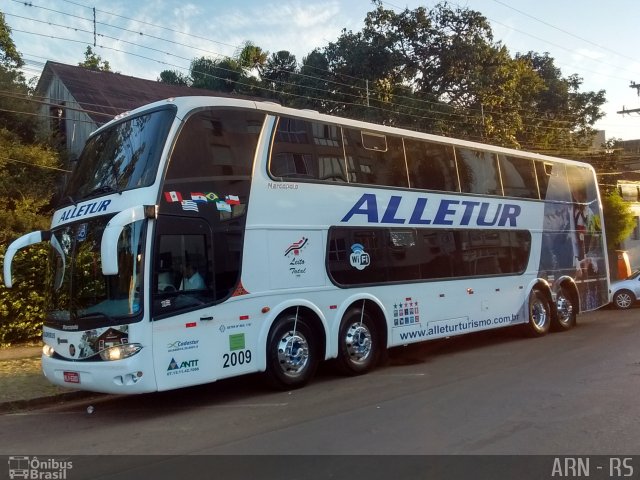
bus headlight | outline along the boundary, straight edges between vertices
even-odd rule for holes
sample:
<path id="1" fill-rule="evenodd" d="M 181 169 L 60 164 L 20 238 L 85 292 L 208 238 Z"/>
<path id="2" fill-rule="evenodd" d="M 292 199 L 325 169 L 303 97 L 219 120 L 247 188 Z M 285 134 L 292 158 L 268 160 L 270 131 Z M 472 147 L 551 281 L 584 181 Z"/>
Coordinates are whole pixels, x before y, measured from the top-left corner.
<path id="1" fill-rule="evenodd" d="M 53 356 L 55 352 L 54 348 L 49 345 L 45 344 L 44 346 L 43 344 L 42 352 L 45 356 L 50 357 L 52 357 Z"/>
<path id="2" fill-rule="evenodd" d="M 135 344 L 129 344 L 117 345 L 109 347 L 99 352 L 101 359 L 107 361 L 113 361 L 123 359 L 131 356 L 137 353 L 142 349 L 142 345 L 134 343 Z"/>

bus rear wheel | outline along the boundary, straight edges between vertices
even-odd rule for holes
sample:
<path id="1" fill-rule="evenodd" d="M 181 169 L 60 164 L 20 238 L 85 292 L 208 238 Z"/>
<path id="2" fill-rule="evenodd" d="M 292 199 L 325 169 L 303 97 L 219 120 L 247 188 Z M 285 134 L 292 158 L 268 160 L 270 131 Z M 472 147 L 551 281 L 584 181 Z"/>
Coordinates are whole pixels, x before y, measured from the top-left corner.
<path id="1" fill-rule="evenodd" d="M 546 296 L 539 289 L 533 289 L 530 294 L 528 304 L 528 309 L 529 317 L 528 322 L 525 326 L 527 335 L 531 337 L 538 337 L 546 335 L 549 332 L 551 319 L 549 302 Z"/>
<path id="2" fill-rule="evenodd" d="M 564 331 L 569 330 L 575 326 L 576 322 L 576 310 L 574 300 L 575 297 L 569 292 L 567 288 L 562 286 L 556 298 L 556 314 L 552 321 L 552 326 L 554 331 Z"/>
<path id="3" fill-rule="evenodd" d="M 267 360 L 266 377 L 270 384 L 276 388 L 285 389 L 299 388 L 305 385 L 315 373 L 319 359 L 312 329 L 305 319 L 294 314 L 287 314 L 276 320 L 272 328 L 267 345 Z"/>
<path id="4" fill-rule="evenodd" d="M 360 308 L 351 308 L 344 316 L 339 329 L 337 366 L 340 371 L 348 375 L 360 375 L 368 372 L 375 367 L 380 356 L 380 346 L 378 333 L 374 319 L 365 311 Z"/>

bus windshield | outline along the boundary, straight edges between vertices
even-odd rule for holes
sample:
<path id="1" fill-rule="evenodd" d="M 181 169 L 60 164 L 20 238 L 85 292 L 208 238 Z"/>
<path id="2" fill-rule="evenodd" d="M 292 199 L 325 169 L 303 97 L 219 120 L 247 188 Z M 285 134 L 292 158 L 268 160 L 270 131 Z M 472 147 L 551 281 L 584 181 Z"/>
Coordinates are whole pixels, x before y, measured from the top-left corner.
<path id="1" fill-rule="evenodd" d="M 155 180 L 160 157 L 170 127 L 176 112 L 169 107 L 126 119 L 99 133 L 89 139 L 69 180 L 63 196 L 65 202 L 76 202 L 93 196 L 148 186 Z"/>
<path id="2" fill-rule="evenodd" d="M 122 322 L 124 316 L 130 322 L 141 313 L 142 298 L 142 274 L 144 221 L 138 221 L 125 226 L 118 242 L 117 254 L 119 266 L 119 274 L 106 276 L 102 274 L 101 267 L 100 248 L 102 236 L 109 217 L 98 217 L 81 223 L 69 224 L 52 231 L 50 267 L 47 277 L 47 305 L 48 309 L 47 322 L 60 326 L 71 323 L 81 323 L 88 328 L 92 328 Z"/>

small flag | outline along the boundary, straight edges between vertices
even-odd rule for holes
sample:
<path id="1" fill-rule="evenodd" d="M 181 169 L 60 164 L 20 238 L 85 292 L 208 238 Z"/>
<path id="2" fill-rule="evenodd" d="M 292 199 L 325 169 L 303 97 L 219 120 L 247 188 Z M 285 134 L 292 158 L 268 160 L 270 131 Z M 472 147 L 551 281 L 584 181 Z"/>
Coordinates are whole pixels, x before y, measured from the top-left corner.
<path id="1" fill-rule="evenodd" d="M 180 192 L 171 191 L 169 192 L 164 192 L 165 198 L 167 202 L 182 202 L 182 197 Z"/>
<path id="2" fill-rule="evenodd" d="M 191 199 L 196 202 L 202 202 L 206 203 L 207 202 L 207 198 L 206 197 L 203 193 L 195 192 L 191 192 Z"/>
<path id="3" fill-rule="evenodd" d="M 230 205 L 239 205 L 240 203 L 239 197 L 235 195 L 226 195 L 225 198 L 226 203 Z"/>
<path id="4" fill-rule="evenodd" d="M 217 203 L 216 201 L 216 206 L 219 211 L 232 212 L 231 205 L 230 205 L 222 201 L 218 201 Z"/>
<path id="5" fill-rule="evenodd" d="M 199 210 L 196 202 L 192 200 L 184 200 L 180 203 L 182 204 L 182 209 L 186 211 L 192 211 L 199 212 Z"/>
<path id="6" fill-rule="evenodd" d="M 205 194 L 208 201 L 213 202 L 217 201 L 220 198 L 213 192 L 209 192 Z"/>

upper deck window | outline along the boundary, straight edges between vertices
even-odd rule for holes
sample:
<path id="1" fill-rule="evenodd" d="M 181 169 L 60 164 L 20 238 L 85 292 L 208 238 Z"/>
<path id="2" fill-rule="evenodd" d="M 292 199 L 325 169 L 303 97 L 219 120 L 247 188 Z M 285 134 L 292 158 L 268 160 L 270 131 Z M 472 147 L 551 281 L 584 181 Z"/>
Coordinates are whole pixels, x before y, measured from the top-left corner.
<path id="1" fill-rule="evenodd" d="M 230 220 L 244 215 L 248 201 L 253 163 L 260 133 L 265 117 L 263 113 L 250 110 L 219 108 L 210 108 L 197 111 L 188 116 L 177 137 L 166 173 L 160 205 L 161 212 L 197 216 L 204 215 L 221 220 Z"/>
<path id="2" fill-rule="evenodd" d="M 346 172 L 341 133 L 341 129 L 338 126 L 283 117 L 278 120 L 278 126 L 274 136 L 270 165 L 270 172 L 272 176 L 286 179 L 305 179 L 332 182 L 346 182 Z"/>
<path id="3" fill-rule="evenodd" d="M 505 196 L 539 199 L 538 185 L 534 163 L 532 159 L 504 155 L 500 154 L 498 157 L 502 182 Z"/>
<path id="4" fill-rule="evenodd" d="M 345 149 L 350 183 L 372 184 L 384 186 L 403 187 L 409 187 L 403 144 L 400 137 L 370 133 L 351 128 L 344 128 L 343 133 L 345 141 Z"/>
<path id="5" fill-rule="evenodd" d="M 174 108 L 164 108 L 126 119 L 91 137 L 86 144 L 65 190 L 64 198 L 68 201 L 78 201 L 94 196 L 149 186 L 155 181 L 160 158 L 175 112 Z"/>
<path id="6" fill-rule="evenodd" d="M 455 192 L 459 191 L 458 184 L 453 147 L 446 145 L 409 138 L 405 138 L 404 142 L 411 186 L 413 188 Z"/>
<path id="7" fill-rule="evenodd" d="M 456 152 L 458 171 L 462 192 L 484 195 L 502 195 L 503 193 L 496 160 L 496 156 L 492 153 L 468 148 L 462 148 L 456 147 L 455 152 Z"/>

